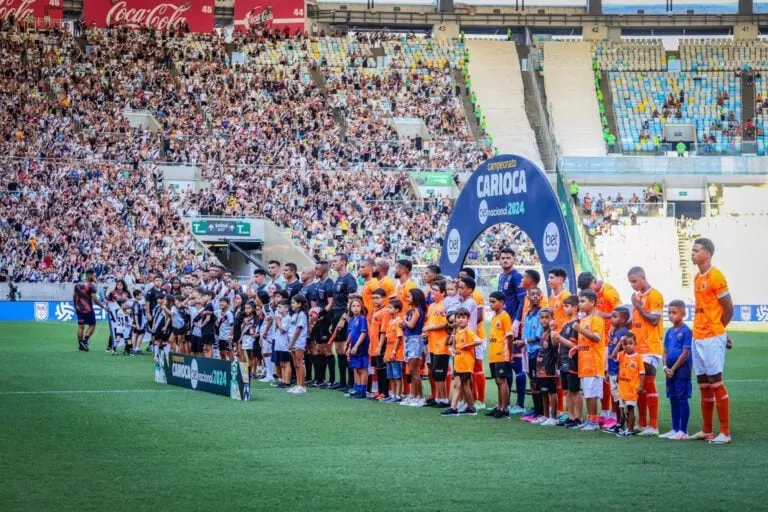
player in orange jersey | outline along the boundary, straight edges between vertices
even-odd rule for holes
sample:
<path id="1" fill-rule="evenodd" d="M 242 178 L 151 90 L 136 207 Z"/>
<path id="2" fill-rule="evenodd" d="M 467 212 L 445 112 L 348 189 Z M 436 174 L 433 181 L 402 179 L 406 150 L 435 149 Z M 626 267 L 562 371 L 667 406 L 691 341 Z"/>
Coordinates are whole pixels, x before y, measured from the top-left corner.
<path id="1" fill-rule="evenodd" d="M 429 357 L 430 382 L 434 387 L 434 399 L 427 400 L 426 406 L 449 407 L 449 400 L 446 384 L 450 355 L 448 344 L 449 332 L 449 324 L 444 302 L 446 283 L 442 278 L 431 283 L 430 294 L 433 302 L 428 307 L 425 324 L 423 330 L 423 337 L 427 342 Z"/>
<path id="2" fill-rule="evenodd" d="M 662 366 L 663 342 L 663 312 L 664 302 L 662 294 L 650 285 L 644 271 L 641 267 L 634 267 L 628 271 L 628 281 L 635 292 L 632 297 L 633 309 L 632 313 L 631 330 L 637 341 L 637 352 L 642 355 L 645 365 L 645 374 L 643 389 L 638 400 L 638 420 L 641 436 L 658 436 L 658 420 L 659 402 L 655 379 L 657 369 Z"/>
<path id="3" fill-rule="evenodd" d="M 606 330 L 604 334 L 606 342 L 610 339 L 611 322 L 612 314 L 615 308 L 621 306 L 622 304 L 618 291 L 611 285 L 599 280 L 591 272 L 583 272 L 578 276 L 577 283 L 579 290 L 590 289 L 597 294 L 596 314 L 600 316 L 605 320 Z M 603 396 L 601 404 L 601 414 L 602 426 L 609 429 L 615 427 L 617 418 L 614 411 L 618 404 L 612 404 L 612 399 L 611 384 L 606 380 L 604 384 Z"/>
<path id="4" fill-rule="evenodd" d="M 486 383 L 486 378 L 483 364 L 486 341 L 486 336 L 484 324 L 484 317 L 485 301 L 482 291 L 476 286 L 472 293 L 472 298 L 477 306 L 476 315 L 477 313 L 476 332 L 483 343 L 476 348 L 476 354 L 475 367 L 473 373 L 473 390 L 477 409 L 485 409 Z M 459 273 L 459 278 L 469 277 L 477 283 L 475 271 L 471 268 L 465 266 Z"/>
<path id="5" fill-rule="evenodd" d="M 380 287 L 379 281 L 374 275 L 374 271 L 375 263 L 373 259 L 364 259 L 360 264 L 358 274 L 363 278 L 364 282 L 360 293 L 367 312 L 367 321 L 369 325 L 372 320 L 374 310 L 373 295 L 374 291 Z"/>
<path id="6" fill-rule="evenodd" d="M 372 294 L 373 310 L 369 326 L 370 336 L 369 355 L 371 358 L 371 365 L 375 370 L 376 374 L 377 390 L 373 398 L 378 400 L 382 400 L 387 397 L 389 387 L 383 355 L 386 338 L 386 332 L 390 321 L 388 309 L 385 304 L 386 300 L 386 293 L 382 288 L 377 288 Z"/>
<path id="7" fill-rule="evenodd" d="M 565 299 L 571 295 L 570 291 L 565 288 L 565 282 L 567 278 L 567 272 L 561 268 L 553 268 L 548 274 L 548 283 L 552 293 L 548 301 L 549 308 L 553 311 L 553 316 L 554 324 L 551 328 L 553 332 L 558 332 L 564 326 L 567 321 L 567 314 L 565 310 Z M 565 402 L 565 395 L 559 380 L 557 380 L 557 413 L 564 418 L 563 411 L 567 408 Z"/>
<path id="8" fill-rule="evenodd" d="M 379 280 L 380 286 L 386 293 L 386 303 L 388 304 L 390 298 L 395 295 L 396 283 L 392 277 L 388 275 L 390 266 L 388 260 L 384 259 L 377 259 L 374 271 L 374 276 Z"/>
<path id="9" fill-rule="evenodd" d="M 454 351 L 454 394 L 451 401 L 451 407 L 442 411 L 441 416 L 476 415 L 478 410 L 474 407 L 472 384 L 472 375 L 475 364 L 475 348 L 483 342 L 472 329 L 468 327 L 470 312 L 464 308 L 459 308 L 455 314 L 457 327 L 452 336 Z M 467 408 L 460 412 L 457 404 L 462 400 L 467 403 Z"/>
<path id="10" fill-rule="evenodd" d="M 590 290 L 586 290 L 579 293 L 579 309 L 585 315 L 573 329 L 578 335 L 578 374 L 580 378 L 583 395 L 587 403 L 587 420 L 580 429 L 584 431 L 593 431 L 599 429 L 597 407 L 602 395 L 605 366 L 605 345 L 602 340 L 604 330 L 604 321 L 601 317 L 594 314 L 595 307 L 597 300 L 596 294 Z"/>
<path id="11" fill-rule="evenodd" d="M 509 408 L 510 394 L 509 377 L 512 372 L 512 343 L 514 339 L 512 319 L 504 309 L 505 302 L 503 292 L 495 291 L 490 294 L 489 299 L 490 305 L 494 315 L 491 320 L 491 333 L 488 345 L 488 356 L 491 373 L 491 377 L 497 382 L 498 398 L 497 406 L 488 412 L 487 416 L 497 419 L 510 418 Z"/>
<path id="12" fill-rule="evenodd" d="M 721 271 L 712 265 L 712 259 L 715 249 L 713 242 L 705 237 L 695 240 L 692 250 L 692 260 L 699 270 L 694 280 L 695 306 L 693 329 L 693 365 L 701 392 L 702 430 L 690 437 L 699 440 L 709 440 L 713 444 L 727 444 L 731 442 L 730 429 L 730 400 L 722 378 L 726 350 L 731 348 L 731 343 L 726 333 L 726 329 L 733 316 L 733 304 L 726 280 Z M 715 437 L 713 433 L 713 419 L 716 407 L 720 426 L 720 434 Z"/>
<path id="13" fill-rule="evenodd" d="M 636 340 L 634 334 L 630 332 L 621 338 L 622 351 L 618 351 L 619 346 L 617 344 L 615 358 L 619 364 L 619 370 L 618 381 L 620 404 L 623 411 L 622 425 L 626 417 L 626 428 L 621 429 L 616 435 L 620 437 L 628 437 L 634 434 L 635 415 L 634 411 L 640 393 L 643 389 L 643 382 L 645 378 L 645 367 L 642 355 L 635 351 Z"/>

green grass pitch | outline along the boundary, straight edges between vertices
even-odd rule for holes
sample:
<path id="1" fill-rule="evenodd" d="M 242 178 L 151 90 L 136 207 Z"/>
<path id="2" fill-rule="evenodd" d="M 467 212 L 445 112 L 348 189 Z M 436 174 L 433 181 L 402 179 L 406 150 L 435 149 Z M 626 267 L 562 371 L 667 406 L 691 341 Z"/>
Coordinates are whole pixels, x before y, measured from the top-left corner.
<path id="1" fill-rule="evenodd" d="M 0 326 L 0 440 L 0 511 L 264 510 L 514 510 L 626 510 L 631 507 L 654 510 L 761 510 L 766 506 L 765 473 L 768 450 L 767 334 L 733 333 L 734 348 L 728 355 L 726 380 L 732 401 L 733 445 L 727 446 L 637 438 L 621 439 L 602 433 L 581 433 L 483 417 L 440 418 L 435 410 L 407 408 L 344 398 L 340 392 L 310 390 L 306 395 L 293 396 L 256 383 L 249 403 L 154 383 L 151 357 L 113 357 L 104 353 L 106 329 L 99 326 L 91 354 L 76 353 L 75 326 L 50 323 L 5 323 Z M 692 402 L 691 431 L 700 427 L 697 391 Z M 670 424 L 668 405 L 662 397 L 661 429 L 666 432 Z M 494 404 L 495 386 L 489 381 L 489 404 Z"/>

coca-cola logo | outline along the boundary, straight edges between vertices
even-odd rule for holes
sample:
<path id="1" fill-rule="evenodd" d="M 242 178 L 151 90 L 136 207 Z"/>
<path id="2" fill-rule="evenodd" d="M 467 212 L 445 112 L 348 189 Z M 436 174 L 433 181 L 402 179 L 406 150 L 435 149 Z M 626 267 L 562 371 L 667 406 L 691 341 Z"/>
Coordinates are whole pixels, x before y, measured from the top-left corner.
<path id="1" fill-rule="evenodd" d="M 33 15 L 34 11 L 33 7 L 36 0 L 22 0 L 17 4 L 17 0 L 0 0 L 0 19 L 4 24 L 12 14 L 16 20 L 25 20 L 29 15 Z"/>
<path id="2" fill-rule="evenodd" d="M 246 24 L 248 28 L 259 28 L 271 25 L 274 18 L 271 6 L 264 7 L 262 6 L 258 6 L 251 10 L 246 17 Z"/>
<path id="3" fill-rule="evenodd" d="M 132 28 L 140 28 L 144 27 L 161 31 L 168 29 L 179 29 L 185 25 L 188 20 L 183 14 L 191 8 L 191 3 L 186 3 L 182 5 L 178 5 L 171 3 L 161 3 L 149 9 L 137 8 L 128 8 L 126 1 L 120 1 L 113 5 L 107 14 L 106 19 L 106 26 L 124 26 Z"/>

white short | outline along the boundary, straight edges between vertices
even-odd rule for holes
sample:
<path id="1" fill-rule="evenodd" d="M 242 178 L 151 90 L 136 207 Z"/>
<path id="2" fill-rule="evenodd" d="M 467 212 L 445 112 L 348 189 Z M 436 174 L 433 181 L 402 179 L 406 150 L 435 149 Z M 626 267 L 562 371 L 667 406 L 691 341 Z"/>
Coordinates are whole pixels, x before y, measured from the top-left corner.
<path id="1" fill-rule="evenodd" d="M 643 359 L 644 363 L 649 365 L 653 367 L 654 369 L 658 369 L 662 364 L 662 355 L 644 354 Z"/>
<path id="2" fill-rule="evenodd" d="M 618 375 L 609 375 L 610 388 L 612 397 L 615 402 L 620 402 L 619 396 L 618 383 Z"/>
<path id="3" fill-rule="evenodd" d="M 585 399 L 594 398 L 602 398 L 603 394 L 603 385 L 604 379 L 601 377 L 582 377 L 581 380 L 581 386 L 583 395 Z"/>
<path id="4" fill-rule="evenodd" d="M 486 348 L 487 342 L 488 341 L 484 340 L 483 339 L 482 344 L 476 346 L 475 349 L 475 356 L 477 360 L 483 360 Z"/>
<path id="5" fill-rule="evenodd" d="M 621 408 L 625 408 L 628 406 L 637 407 L 637 402 L 635 401 L 627 401 L 621 400 L 620 399 L 619 404 Z"/>
<path id="6" fill-rule="evenodd" d="M 271 354 L 273 353 L 274 345 L 273 341 L 267 340 L 262 340 L 261 344 L 262 348 L 262 353 L 265 354 Z"/>
<path id="7" fill-rule="evenodd" d="M 724 369 L 726 347 L 727 343 L 727 334 L 720 335 L 699 340 L 693 339 L 692 346 L 693 366 L 696 375 L 716 375 L 722 373 Z"/>

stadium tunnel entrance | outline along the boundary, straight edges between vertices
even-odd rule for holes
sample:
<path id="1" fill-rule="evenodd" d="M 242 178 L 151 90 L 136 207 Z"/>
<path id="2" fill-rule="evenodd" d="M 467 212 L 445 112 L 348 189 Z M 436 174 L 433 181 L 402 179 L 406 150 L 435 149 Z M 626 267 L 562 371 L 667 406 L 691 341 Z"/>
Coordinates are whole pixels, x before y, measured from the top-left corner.
<path id="1" fill-rule="evenodd" d="M 569 236 L 558 198 L 547 177 L 537 166 L 525 158 L 515 155 L 500 155 L 485 161 L 470 176 L 455 203 L 444 239 L 440 262 L 441 269 L 445 275 L 457 275 L 462 267 L 466 265 L 471 251 L 478 242 L 483 245 L 483 233 L 511 225 L 518 229 L 513 231 L 519 240 L 523 240 L 519 232 L 527 238 L 531 246 L 528 250 L 539 257 L 541 273 L 545 275 L 553 268 L 562 267 L 569 276 L 576 276 Z M 567 287 L 575 294 L 575 278 L 568 281 Z"/>

